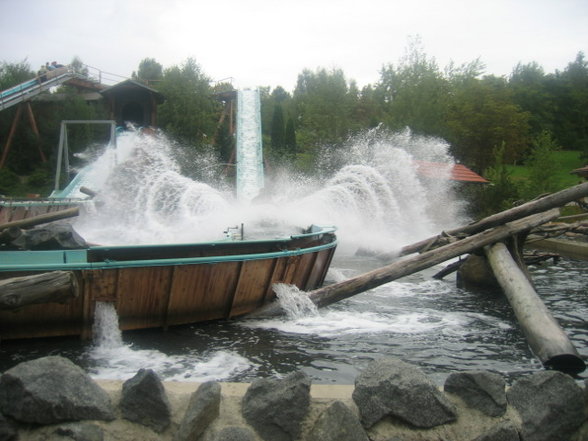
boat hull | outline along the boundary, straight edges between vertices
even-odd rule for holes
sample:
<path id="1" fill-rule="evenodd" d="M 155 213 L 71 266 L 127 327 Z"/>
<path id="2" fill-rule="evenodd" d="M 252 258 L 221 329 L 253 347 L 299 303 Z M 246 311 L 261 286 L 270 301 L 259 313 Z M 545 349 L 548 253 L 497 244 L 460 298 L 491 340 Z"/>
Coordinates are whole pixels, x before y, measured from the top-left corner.
<path id="1" fill-rule="evenodd" d="M 120 329 L 127 330 L 160 327 L 231 318 L 250 313 L 276 298 L 272 288 L 275 283 L 292 284 L 303 290 L 312 290 L 322 285 L 336 248 L 336 237 L 333 232 L 318 229 L 313 232 L 276 240 L 262 241 L 237 241 L 191 244 L 125 247 L 94 247 L 86 250 L 54 251 L 12 251 L 0 252 L 0 277 L 5 278 L 35 274 L 55 270 L 73 271 L 78 281 L 78 296 L 64 304 L 52 303 L 26 306 L 10 311 L 0 311 L 0 339 L 12 339 L 75 335 L 91 337 L 96 302 L 112 302 L 117 310 Z"/>

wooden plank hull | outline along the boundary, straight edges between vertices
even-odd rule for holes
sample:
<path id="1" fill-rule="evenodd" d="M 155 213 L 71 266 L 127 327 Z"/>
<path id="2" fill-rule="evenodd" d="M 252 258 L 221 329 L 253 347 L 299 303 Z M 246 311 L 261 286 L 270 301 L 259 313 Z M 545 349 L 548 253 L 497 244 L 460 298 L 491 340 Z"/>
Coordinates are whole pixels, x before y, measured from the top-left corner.
<path id="1" fill-rule="evenodd" d="M 126 330 L 168 326 L 231 318 L 250 313 L 274 299 L 273 283 L 292 284 L 303 290 L 312 290 L 322 285 L 336 248 L 336 237 L 332 230 L 307 233 L 281 240 L 224 242 L 213 243 L 126 247 L 94 247 L 86 250 L 21 252 L 17 251 L 0 252 L 0 279 L 53 270 L 72 270 L 78 279 L 80 295 L 64 304 L 54 303 L 27 306 L 11 311 L 0 311 L 0 339 L 14 339 L 72 335 L 90 337 L 96 301 L 112 302 L 117 310 L 120 328 Z"/>

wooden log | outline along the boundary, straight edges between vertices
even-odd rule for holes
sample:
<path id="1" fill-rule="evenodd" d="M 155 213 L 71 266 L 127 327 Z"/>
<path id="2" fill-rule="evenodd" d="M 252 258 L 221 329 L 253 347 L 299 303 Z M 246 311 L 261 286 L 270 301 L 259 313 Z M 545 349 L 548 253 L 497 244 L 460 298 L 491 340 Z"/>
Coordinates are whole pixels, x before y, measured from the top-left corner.
<path id="1" fill-rule="evenodd" d="M 450 259 L 505 239 L 526 230 L 530 229 L 554 219 L 560 214 L 558 208 L 534 215 L 476 234 L 464 239 L 427 252 L 398 261 L 383 267 L 341 282 L 323 287 L 308 293 L 309 297 L 319 308 L 350 297 L 389 282 L 422 270 Z M 283 311 L 278 302 L 274 302 L 257 311 L 253 316 L 266 316 L 281 315 Z"/>
<path id="2" fill-rule="evenodd" d="M 379 256 L 384 259 L 412 254 L 420 251 L 429 246 L 436 241 L 443 240 L 444 236 L 454 236 L 474 234 L 499 225 L 537 213 L 539 213 L 553 208 L 560 207 L 568 203 L 588 196 L 588 182 L 580 184 L 526 203 L 508 210 L 492 215 L 474 223 L 456 228 L 404 247 L 397 254 L 383 254 Z"/>
<path id="3" fill-rule="evenodd" d="M 79 189 L 80 192 L 87 195 L 91 198 L 94 198 L 97 194 L 98 193 L 94 191 L 87 187 L 83 186 L 82 185 Z"/>
<path id="4" fill-rule="evenodd" d="M 21 307 L 35 304 L 54 303 L 63 303 L 79 295 L 79 288 L 76 276 L 72 271 L 53 271 L 51 272 L 20 277 L 15 277 L 0 281 L 0 309 L 5 310 L 17 309 Z"/>
<path id="5" fill-rule="evenodd" d="M 57 211 L 27 218 L 16 221 L 8 222 L 0 225 L 0 229 L 4 230 L 8 228 L 15 227 L 24 229 L 34 227 L 34 226 L 59 220 L 74 217 L 79 215 L 79 207 L 73 207 L 71 208 Z"/>
<path id="6" fill-rule="evenodd" d="M 497 243 L 484 248 L 487 257 L 494 273 L 516 315 L 518 321 L 532 350 L 546 368 L 554 369 L 572 374 L 577 374 L 585 370 L 585 363 L 569 339 L 535 291 L 534 287 L 512 257 L 505 244 Z"/>

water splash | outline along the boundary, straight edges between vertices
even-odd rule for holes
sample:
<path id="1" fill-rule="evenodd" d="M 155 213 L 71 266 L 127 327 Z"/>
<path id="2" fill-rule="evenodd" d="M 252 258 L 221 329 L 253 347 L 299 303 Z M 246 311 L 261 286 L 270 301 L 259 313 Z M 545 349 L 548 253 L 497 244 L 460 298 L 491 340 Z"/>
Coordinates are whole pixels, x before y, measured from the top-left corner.
<path id="1" fill-rule="evenodd" d="M 86 355 L 91 361 L 90 374 L 97 379 L 112 379 L 125 380 L 135 375 L 138 370 L 144 368 L 153 370 L 166 380 L 175 381 L 220 381 L 255 369 L 255 364 L 238 354 L 227 350 L 218 351 L 202 354 L 193 353 L 189 349 L 180 355 L 168 355 L 155 349 L 139 349 L 123 342 L 122 334 L 119 329 L 117 312 L 113 304 L 104 302 L 96 302 L 94 324 L 93 328 L 94 340 Z"/>
<path id="2" fill-rule="evenodd" d="M 117 165 L 112 166 L 112 152 L 108 151 L 95 162 L 96 183 L 86 185 L 99 193 L 100 209 L 91 215 L 78 218 L 75 229 L 89 242 L 107 244 L 179 243 L 222 239 L 227 226 L 245 224 L 246 238 L 279 237 L 314 223 L 337 226 L 340 245 L 338 254 L 355 252 L 359 247 L 388 252 L 458 224 L 461 206 L 455 198 L 451 181 L 442 179 L 430 180 L 419 176 L 415 160 L 437 161 L 451 164 L 449 145 L 440 139 L 415 136 L 409 131 L 391 133 L 378 128 L 352 139 L 345 147 L 325 150 L 320 155 L 315 176 L 301 176 L 288 170 L 280 170 L 266 177 L 267 183 L 263 201 L 239 201 L 217 172 L 212 182 L 209 175 L 196 179 L 186 177 L 176 159 L 177 148 L 161 133 L 154 137 L 131 132 L 120 136 L 116 153 Z M 207 165 L 198 164 L 198 170 L 222 170 L 222 166 L 212 159 Z"/>
<path id="3" fill-rule="evenodd" d="M 119 348 L 123 346 L 122 335 L 119 327 L 118 316 L 115 308 L 113 304 L 108 302 L 96 302 L 95 307 L 93 330 L 93 335 L 94 345 L 102 350 L 115 349 Z"/>
<path id="4" fill-rule="evenodd" d="M 273 285 L 273 289 L 276 294 L 280 305 L 289 319 L 296 319 L 308 316 L 318 316 L 318 308 L 309 298 L 307 293 L 299 290 L 297 286 L 279 283 Z"/>

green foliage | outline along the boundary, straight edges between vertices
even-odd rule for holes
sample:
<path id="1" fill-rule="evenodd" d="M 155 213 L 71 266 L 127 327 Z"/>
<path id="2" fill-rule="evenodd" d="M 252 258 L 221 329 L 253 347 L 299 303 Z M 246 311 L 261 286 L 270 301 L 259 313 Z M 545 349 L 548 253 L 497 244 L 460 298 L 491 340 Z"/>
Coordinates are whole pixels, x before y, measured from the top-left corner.
<path id="1" fill-rule="evenodd" d="M 449 94 L 449 86 L 447 81 L 441 73 L 434 59 L 429 59 L 424 52 L 418 38 L 411 41 L 405 57 L 397 67 L 390 64 L 382 69 L 378 88 L 384 101 L 385 121 L 390 128 L 399 129 L 410 127 L 413 132 L 426 135 L 437 135 L 441 132 L 448 102 Z"/>
<path id="2" fill-rule="evenodd" d="M 273 153 L 278 154 L 283 154 L 285 151 L 285 129 L 284 118 L 282 109 L 281 105 L 277 104 L 274 107 L 271 129 L 271 148 Z"/>
<path id="3" fill-rule="evenodd" d="M 303 150 L 309 151 L 320 145 L 338 144 L 344 142 L 352 131 L 352 111 L 358 97 L 351 92 L 344 75 L 340 69 L 335 69 L 330 72 L 324 69 L 319 69 L 315 72 L 306 69 L 299 75 L 293 97 L 297 114 L 297 135 Z"/>
<path id="4" fill-rule="evenodd" d="M 153 85 L 157 84 L 163 77 L 163 66 L 159 63 L 153 58 L 146 58 L 141 61 L 137 73 L 133 72 L 132 78 L 137 80 L 142 81 L 148 84 Z"/>
<path id="5" fill-rule="evenodd" d="M 512 175 L 508 168 L 504 163 L 504 153 L 506 149 L 504 141 L 499 147 L 495 148 L 493 153 L 494 163 L 486 169 L 484 175 L 491 183 L 481 188 L 479 198 L 476 202 L 476 211 L 479 217 L 483 217 L 491 214 L 497 212 L 512 208 L 513 204 L 519 197 L 518 189 L 512 179 Z"/>
<path id="6" fill-rule="evenodd" d="M 159 124 L 166 133 L 183 144 L 201 148 L 209 142 L 216 132 L 217 118 L 220 111 L 220 103 L 215 101 L 212 96 L 212 90 L 209 84 L 210 80 L 203 72 L 194 59 L 189 58 L 182 66 L 174 66 L 165 70 L 163 78 L 157 88 L 166 98 L 166 102 L 159 107 Z"/>
<path id="7" fill-rule="evenodd" d="M 475 170 L 484 170 L 492 164 L 494 148 L 505 143 L 506 147 L 504 154 L 505 161 L 512 162 L 520 159 L 527 148 L 529 127 L 528 122 L 529 114 L 523 111 L 512 101 L 510 92 L 504 79 L 491 76 L 487 76 L 481 80 L 470 80 L 455 88 L 447 115 L 447 133 L 446 138 L 452 145 L 452 152 L 456 158 Z"/>
<path id="8" fill-rule="evenodd" d="M 17 193 L 20 187 L 19 179 L 17 174 L 7 168 L 2 168 L 0 171 L 0 195 L 13 195 Z"/>
<path id="9" fill-rule="evenodd" d="M 534 140 L 533 148 L 526 163 L 529 170 L 529 175 L 527 185 L 523 194 L 528 198 L 532 198 L 539 195 L 559 190 L 560 184 L 556 176 L 559 165 L 553 153 L 559 149 L 550 132 L 544 131 Z"/>
<path id="10" fill-rule="evenodd" d="M 79 57 L 75 56 L 70 63 L 70 66 L 73 71 L 79 74 L 83 75 L 87 77 L 89 75 L 89 71 L 88 68 L 82 61 Z"/>
<path id="11" fill-rule="evenodd" d="M 18 63 L 12 63 L 2 62 L 0 65 L 0 91 L 4 90 L 21 83 L 31 79 L 35 77 L 35 73 L 31 69 L 29 64 L 26 59 Z"/>
<path id="12" fill-rule="evenodd" d="M 297 152 L 297 146 L 295 126 L 293 118 L 289 118 L 286 124 L 285 133 L 285 138 L 284 142 L 286 153 L 292 157 L 295 157 Z"/>

